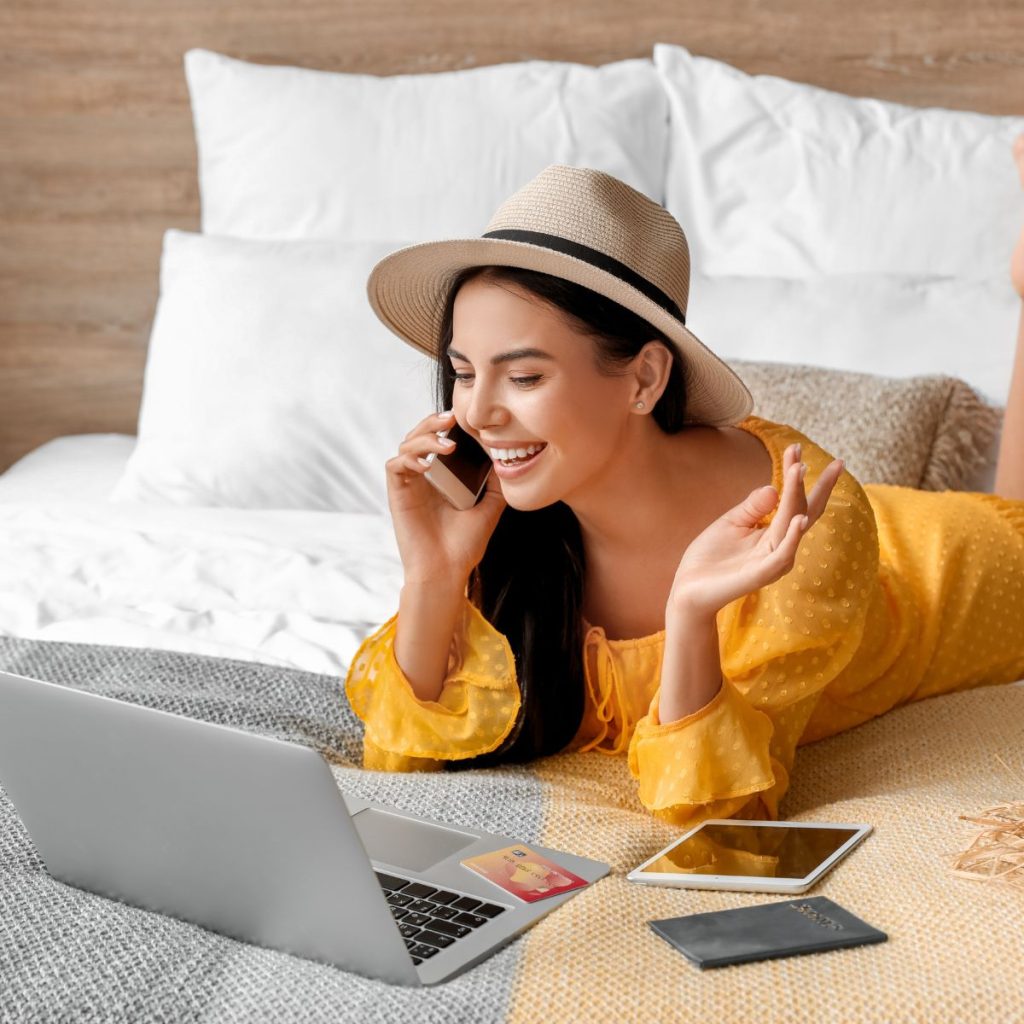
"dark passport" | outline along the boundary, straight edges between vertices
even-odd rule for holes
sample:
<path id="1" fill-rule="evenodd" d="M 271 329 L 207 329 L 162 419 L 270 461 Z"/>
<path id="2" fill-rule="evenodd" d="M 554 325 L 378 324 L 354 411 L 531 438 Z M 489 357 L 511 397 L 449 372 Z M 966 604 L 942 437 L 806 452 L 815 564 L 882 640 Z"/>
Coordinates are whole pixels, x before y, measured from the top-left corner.
<path id="1" fill-rule="evenodd" d="M 826 897 L 812 897 L 650 921 L 651 928 L 701 968 L 715 967 L 757 960 L 790 956 L 885 941 L 887 934 L 871 926 Z"/>

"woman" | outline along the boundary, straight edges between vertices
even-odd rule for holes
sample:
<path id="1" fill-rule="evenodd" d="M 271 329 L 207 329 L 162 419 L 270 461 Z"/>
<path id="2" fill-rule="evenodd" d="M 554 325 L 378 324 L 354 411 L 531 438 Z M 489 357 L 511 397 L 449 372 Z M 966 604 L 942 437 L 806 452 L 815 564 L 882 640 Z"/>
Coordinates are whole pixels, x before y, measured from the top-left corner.
<path id="1" fill-rule="evenodd" d="M 840 732 L 912 699 L 1024 677 L 1024 366 L 1019 352 L 1000 465 L 1001 496 L 861 485 L 832 457 L 794 429 L 749 415 L 751 398 L 737 377 L 685 328 L 690 253 L 681 227 L 663 208 L 607 174 L 555 165 L 503 203 L 482 239 L 428 243 L 394 252 L 374 268 L 367 288 L 376 314 L 406 341 L 436 356 L 441 413 L 418 422 L 386 465 L 389 502 L 405 574 L 398 613 L 365 640 L 352 660 L 345 690 L 366 726 L 364 764 L 389 771 L 469 767 L 533 758 L 566 749 L 627 755 L 645 807 L 678 825 L 713 817 L 777 818 L 797 745 Z M 423 478 L 425 454 L 454 450 L 437 435 L 456 421 L 495 461 L 482 501 L 467 511 L 456 510 Z M 1013 283 L 1024 298 L 1024 234 L 1013 267 Z"/>

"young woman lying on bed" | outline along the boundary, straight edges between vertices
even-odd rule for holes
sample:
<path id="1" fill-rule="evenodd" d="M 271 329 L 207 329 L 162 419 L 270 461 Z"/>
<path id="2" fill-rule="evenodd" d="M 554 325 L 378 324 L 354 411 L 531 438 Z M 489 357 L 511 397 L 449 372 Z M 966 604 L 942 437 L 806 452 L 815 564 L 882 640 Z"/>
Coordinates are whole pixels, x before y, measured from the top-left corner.
<path id="1" fill-rule="evenodd" d="M 663 208 L 607 174 L 553 165 L 503 204 L 480 239 L 431 243 L 394 252 L 374 268 L 369 285 L 374 310 L 398 335 L 435 356 L 443 412 L 418 422 L 386 465 L 389 502 L 406 577 L 397 614 L 366 639 L 352 660 L 345 689 L 365 725 L 364 765 L 389 771 L 476 767 L 572 750 L 626 755 L 644 805 L 665 820 L 686 825 L 708 817 L 776 818 L 798 745 L 839 733 L 911 700 L 1024 678 L 1024 317 L 994 495 L 859 484 L 831 455 L 791 427 L 751 416 L 747 389 L 683 326 L 689 282 L 689 248 L 679 225 Z M 423 455 L 454 450 L 437 436 L 454 421 L 488 449 L 516 449 L 526 468 L 509 470 L 499 456 L 477 506 L 457 511 L 424 478 Z M 1024 299 L 1024 232 L 1010 273 Z M 1024 184 L 1024 145 L 1016 151 Z"/>

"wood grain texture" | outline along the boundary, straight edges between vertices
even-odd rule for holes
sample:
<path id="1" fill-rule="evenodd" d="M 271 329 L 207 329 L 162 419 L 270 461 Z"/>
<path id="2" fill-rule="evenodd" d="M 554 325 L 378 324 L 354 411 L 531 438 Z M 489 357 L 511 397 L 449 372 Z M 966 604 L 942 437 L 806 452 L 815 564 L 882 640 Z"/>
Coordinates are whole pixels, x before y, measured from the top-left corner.
<path id="1" fill-rule="evenodd" d="M 1018 115 L 1024 112 L 1024 6 L 1016 0 L 865 0 L 855 5 L 833 0 L 645 0 L 641 2 L 590 0 L 553 5 L 543 0 L 338 0 L 250 0 L 244 4 L 200 0 L 4 0 L 0 16 L 0 469 L 48 439 L 71 432 L 135 432 L 147 340 L 157 300 L 160 245 L 165 229 L 200 230 L 196 156 L 182 57 L 193 46 L 253 61 L 371 74 L 426 73 L 529 59 L 566 60 L 592 64 L 649 55 L 655 42 L 675 42 L 753 73 L 773 74 L 858 96 L 872 96 L 904 103 Z"/>

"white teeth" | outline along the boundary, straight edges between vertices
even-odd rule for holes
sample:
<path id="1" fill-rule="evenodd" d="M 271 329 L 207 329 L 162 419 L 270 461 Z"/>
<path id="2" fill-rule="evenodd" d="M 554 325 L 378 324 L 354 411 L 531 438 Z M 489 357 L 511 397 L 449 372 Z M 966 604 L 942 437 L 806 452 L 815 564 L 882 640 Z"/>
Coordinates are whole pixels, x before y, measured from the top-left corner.
<path id="1" fill-rule="evenodd" d="M 515 458 L 523 459 L 530 455 L 534 454 L 542 449 L 545 445 L 541 444 L 539 445 L 531 445 L 526 448 L 512 449 L 505 449 L 489 448 L 488 450 L 493 458 L 505 461 Z"/>

